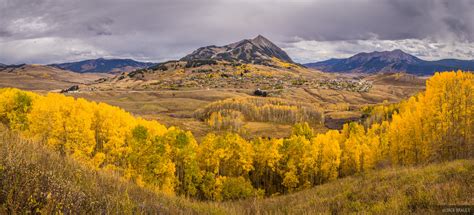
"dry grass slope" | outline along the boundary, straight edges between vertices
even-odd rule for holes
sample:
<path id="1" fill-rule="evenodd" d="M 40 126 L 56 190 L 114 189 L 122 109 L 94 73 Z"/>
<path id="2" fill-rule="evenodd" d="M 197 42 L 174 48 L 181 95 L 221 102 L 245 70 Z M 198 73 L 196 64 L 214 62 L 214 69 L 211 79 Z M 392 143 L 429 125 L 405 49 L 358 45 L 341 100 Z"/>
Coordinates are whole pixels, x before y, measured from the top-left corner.
<path id="1" fill-rule="evenodd" d="M 416 167 L 387 169 L 341 179 L 307 190 L 287 195 L 265 199 L 222 203 L 221 205 L 234 214 L 344 214 L 353 213 L 386 214 L 426 214 L 441 213 L 442 208 L 438 205 L 474 205 L 474 187 L 472 183 L 474 179 L 474 160 L 459 160 L 449 162 Z"/>
<path id="2" fill-rule="evenodd" d="M 81 74 L 48 66 L 38 65 L 24 65 L 20 67 L 14 68 L 0 69 L 0 87 L 12 87 L 30 90 L 44 90 L 49 91 L 53 90 L 57 91 L 75 85 L 89 84 L 100 78 L 111 76 L 109 74 L 97 73 L 87 73 Z"/>

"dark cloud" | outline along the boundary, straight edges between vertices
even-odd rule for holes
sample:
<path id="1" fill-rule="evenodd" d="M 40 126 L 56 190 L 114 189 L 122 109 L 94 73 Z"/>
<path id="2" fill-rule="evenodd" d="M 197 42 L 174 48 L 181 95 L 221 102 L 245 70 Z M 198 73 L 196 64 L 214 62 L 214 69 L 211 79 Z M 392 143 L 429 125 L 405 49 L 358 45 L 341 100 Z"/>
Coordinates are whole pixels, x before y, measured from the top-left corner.
<path id="1" fill-rule="evenodd" d="M 0 54 L 0 61 L 9 62 L 20 60 L 42 63 L 56 61 L 93 57 L 86 53 L 104 54 L 114 57 L 132 57 L 137 59 L 157 61 L 178 58 L 198 47 L 213 44 L 220 45 L 261 34 L 265 35 L 284 48 L 291 48 L 297 41 L 310 40 L 330 42 L 368 40 L 388 40 L 425 39 L 449 43 L 453 41 L 467 42 L 471 44 L 474 40 L 474 1 L 468 0 L 295 0 L 114 0 L 0 0 L 0 48 L 7 50 Z M 28 47 L 32 40 L 46 43 L 61 51 L 61 56 L 44 51 L 43 56 L 35 58 L 34 52 L 41 56 L 40 50 L 26 52 L 15 47 Z M 340 53 L 352 52 L 340 47 Z M 31 45 L 32 50 L 39 47 Z M 84 47 L 94 50 L 85 51 Z"/>

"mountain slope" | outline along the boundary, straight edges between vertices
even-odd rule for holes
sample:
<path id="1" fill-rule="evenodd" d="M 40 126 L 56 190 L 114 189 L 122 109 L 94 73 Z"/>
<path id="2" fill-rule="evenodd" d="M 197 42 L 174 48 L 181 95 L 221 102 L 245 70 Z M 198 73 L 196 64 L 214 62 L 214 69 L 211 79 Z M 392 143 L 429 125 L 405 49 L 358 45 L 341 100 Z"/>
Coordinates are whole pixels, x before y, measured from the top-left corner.
<path id="1" fill-rule="evenodd" d="M 286 62 L 293 63 L 292 59 L 287 55 L 287 53 L 266 38 L 260 35 L 252 39 L 245 39 L 241 41 L 227 45 L 223 46 L 210 46 L 202 47 L 196 50 L 190 54 L 180 59 L 184 61 L 201 60 L 221 60 L 233 62 L 251 63 L 258 64 L 262 64 L 267 61 L 271 61 L 274 57 Z"/>
<path id="2" fill-rule="evenodd" d="M 366 73 L 389 72 L 406 72 L 410 74 L 423 75 L 430 75 L 437 71 L 445 71 L 461 69 L 464 70 L 474 70 L 474 61 L 450 59 L 434 61 L 426 61 L 397 49 L 398 50 L 380 52 L 362 53 L 357 54 L 349 58 L 341 59 L 334 59 L 313 63 L 304 64 L 305 66 L 327 72 L 356 73 Z"/>
<path id="3" fill-rule="evenodd" d="M 128 59 L 111 59 L 97 58 L 99 59 L 94 59 L 75 62 L 56 64 L 50 64 L 49 66 L 57 67 L 58 68 L 80 73 L 112 73 L 129 72 L 137 69 L 141 69 L 150 67 L 156 64 L 153 63 L 145 62 L 139 62 L 134 60 Z"/>
<path id="4" fill-rule="evenodd" d="M 0 67 L 0 87 L 12 87 L 30 90 L 58 90 L 63 89 L 72 85 L 88 84 L 98 79 L 111 76 L 110 74 L 96 73 L 92 73 L 82 74 L 64 70 L 50 66 L 22 64 L 23 65 L 12 65 L 4 67 Z"/>

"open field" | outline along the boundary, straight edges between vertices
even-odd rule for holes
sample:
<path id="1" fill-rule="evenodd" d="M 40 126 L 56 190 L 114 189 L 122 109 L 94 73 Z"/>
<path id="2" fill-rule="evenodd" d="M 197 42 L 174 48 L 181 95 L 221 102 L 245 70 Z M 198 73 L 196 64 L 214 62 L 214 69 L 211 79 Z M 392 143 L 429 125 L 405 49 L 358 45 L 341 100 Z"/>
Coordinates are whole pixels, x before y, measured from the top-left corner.
<path id="1" fill-rule="evenodd" d="M 118 90 L 96 91 L 82 91 L 70 95 L 77 97 L 82 97 L 94 101 L 103 102 L 121 107 L 139 116 L 149 119 L 155 119 L 168 126 L 175 126 L 192 131 L 195 136 L 199 138 L 212 129 L 204 121 L 194 118 L 193 113 L 197 110 L 213 102 L 230 98 L 236 98 L 253 97 L 253 89 L 216 88 L 218 89 L 194 89 L 172 90 Z M 359 119 L 363 113 L 359 110 L 362 106 L 379 104 L 385 101 L 392 103 L 398 102 L 423 90 L 425 86 L 419 85 L 387 85 L 377 84 L 368 92 L 354 92 L 342 90 L 326 89 L 296 88 L 283 89 L 272 95 L 271 98 L 280 98 L 284 100 L 300 102 L 317 106 L 323 109 L 327 127 L 334 128 L 340 128 L 345 122 Z M 244 126 L 248 132 L 243 132 L 242 135 L 249 138 L 257 136 L 283 137 L 289 135 L 291 124 L 277 124 L 266 122 L 245 122 Z M 314 127 L 321 132 L 326 130 L 326 126 Z"/>

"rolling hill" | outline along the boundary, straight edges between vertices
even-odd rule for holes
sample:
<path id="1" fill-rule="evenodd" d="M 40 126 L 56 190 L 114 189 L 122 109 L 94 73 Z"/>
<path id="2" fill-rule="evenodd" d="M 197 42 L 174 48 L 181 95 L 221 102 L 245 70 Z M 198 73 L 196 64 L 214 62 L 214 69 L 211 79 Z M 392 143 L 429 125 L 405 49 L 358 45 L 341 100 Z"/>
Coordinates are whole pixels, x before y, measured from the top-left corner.
<path id="1" fill-rule="evenodd" d="M 111 76 L 110 74 L 94 73 L 78 73 L 64 70 L 50 66 L 22 64 L 20 65 L 12 65 L 0 67 L 0 87 L 14 87 L 29 90 L 59 90 L 75 85 L 88 84 L 93 82 L 98 79 Z"/>
<path id="2" fill-rule="evenodd" d="M 131 59 L 109 59 L 100 58 L 96 59 L 93 59 L 75 62 L 55 64 L 50 64 L 50 66 L 62 69 L 68 70 L 79 73 L 112 73 L 129 72 L 137 69 L 141 69 L 150 67 L 156 64 L 155 63 L 143 62 L 136 61 Z"/>
<path id="3" fill-rule="evenodd" d="M 398 49 L 397 50 L 380 52 L 362 53 L 357 54 L 349 58 L 341 59 L 331 59 L 319 62 L 305 64 L 305 66 L 327 72 L 352 73 L 367 73 L 390 72 L 404 72 L 417 75 L 431 75 L 438 71 L 443 71 L 458 70 L 458 69 L 470 71 L 474 70 L 474 60 L 467 60 L 447 59 L 435 61 L 426 61 L 406 53 Z"/>

